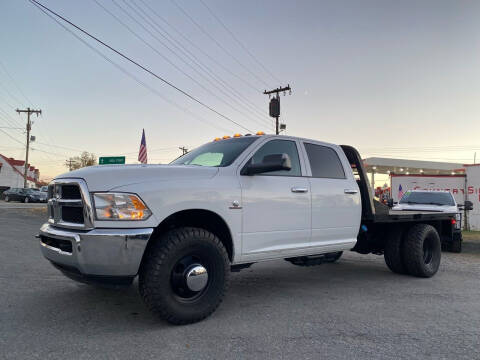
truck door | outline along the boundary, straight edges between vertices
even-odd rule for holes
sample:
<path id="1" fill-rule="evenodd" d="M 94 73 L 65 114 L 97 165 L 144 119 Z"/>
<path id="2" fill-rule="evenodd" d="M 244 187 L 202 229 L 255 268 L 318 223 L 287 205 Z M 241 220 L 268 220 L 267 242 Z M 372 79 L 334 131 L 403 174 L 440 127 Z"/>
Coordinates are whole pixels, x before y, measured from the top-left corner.
<path id="1" fill-rule="evenodd" d="M 327 145 L 304 142 L 304 147 L 308 160 L 312 201 L 312 246 L 346 245 L 350 243 L 354 244 L 359 230 L 361 218 L 361 199 L 359 190 L 345 155 L 340 153 L 341 149 Z"/>
<path id="2" fill-rule="evenodd" d="M 290 157 L 292 166 L 290 170 L 285 170 L 253 175 L 254 176 L 239 175 L 242 192 L 243 219 L 242 224 L 242 255 L 249 255 L 262 254 L 268 252 L 279 252 L 294 248 L 308 247 L 310 240 L 311 215 L 310 187 L 308 178 L 302 176 L 302 165 L 298 150 L 299 142 L 292 140 L 285 140 L 273 139 L 261 145 L 245 163 L 239 167 L 242 168 L 251 162 L 256 163 L 262 161 L 265 156 L 285 153 Z"/>

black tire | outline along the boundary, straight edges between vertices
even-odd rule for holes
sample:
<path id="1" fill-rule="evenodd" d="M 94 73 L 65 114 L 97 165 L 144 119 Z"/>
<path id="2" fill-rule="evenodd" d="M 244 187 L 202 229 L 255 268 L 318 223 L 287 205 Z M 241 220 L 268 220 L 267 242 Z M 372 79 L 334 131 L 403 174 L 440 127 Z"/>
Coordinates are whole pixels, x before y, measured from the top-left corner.
<path id="1" fill-rule="evenodd" d="M 402 248 L 403 259 L 406 269 L 410 275 L 418 277 L 432 277 L 438 270 L 441 259 L 441 245 L 440 238 L 437 231 L 433 226 L 425 224 L 419 224 L 412 227 L 409 231 L 403 243 Z"/>
<path id="2" fill-rule="evenodd" d="M 461 253 L 462 249 L 462 242 L 463 240 L 462 235 L 459 231 L 458 233 L 454 233 L 453 237 L 453 241 L 450 245 L 450 251 L 456 253 Z"/>
<path id="3" fill-rule="evenodd" d="M 141 268 L 139 276 L 139 290 L 148 308 L 163 319 L 173 324 L 187 324 L 200 321 L 212 314 L 220 304 L 228 287 L 230 272 L 230 264 L 225 247 L 215 235 L 203 229 L 188 227 L 171 230 L 164 234 L 149 248 Z M 194 292 L 189 289 L 182 275 L 186 273 L 188 264 L 186 258 L 191 264 L 201 264 L 208 272 L 208 282 L 202 290 Z"/>
<path id="4" fill-rule="evenodd" d="M 462 242 L 460 240 L 456 240 L 452 242 L 450 247 L 450 251 L 454 253 L 461 253 L 462 251 Z"/>
<path id="5" fill-rule="evenodd" d="M 339 260 L 341 257 L 343 253 L 343 251 L 341 251 L 337 252 L 329 253 L 325 254 L 325 258 L 324 262 L 329 263 L 333 263 Z"/>
<path id="6" fill-rule="evenodd" d="M 404 233 L 401 228 L 396 228 L 389 233 L 385 246 L 384 251 L 384 259 L 386 264 L 391 271 L 395 273 L 402 274 L 407 274 L 407 270 L 404 264 L 402 251 L 403 237 Z"/>

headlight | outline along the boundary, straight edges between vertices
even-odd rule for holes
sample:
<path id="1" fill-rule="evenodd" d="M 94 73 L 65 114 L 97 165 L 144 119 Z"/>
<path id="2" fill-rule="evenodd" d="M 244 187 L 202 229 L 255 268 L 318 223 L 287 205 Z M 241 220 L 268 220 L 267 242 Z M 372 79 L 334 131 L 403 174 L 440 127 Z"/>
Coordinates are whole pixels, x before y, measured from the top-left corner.
<path id="1" fill-rule="evenodd" d="M 139 197 L 133 194 L 121 193 L 95 193 L 93 195 L 96 217 L 99 220 L 146 220 L 152 213 Z"/>

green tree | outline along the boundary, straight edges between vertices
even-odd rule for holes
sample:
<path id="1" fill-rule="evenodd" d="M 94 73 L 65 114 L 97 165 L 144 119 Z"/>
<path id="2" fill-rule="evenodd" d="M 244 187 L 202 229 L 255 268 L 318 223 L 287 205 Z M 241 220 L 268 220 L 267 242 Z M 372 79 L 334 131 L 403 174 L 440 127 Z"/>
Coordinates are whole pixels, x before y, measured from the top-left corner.
<path id="1" fill-rule="evenodd" d="M 92 166 L 97 164 L 97 158 L 95 154 L 84 151 L 80 156 L 70 157 L 67 161 L 66 159 L 65 165 L 70 171 L 78 169 L 89 166 Z"/>

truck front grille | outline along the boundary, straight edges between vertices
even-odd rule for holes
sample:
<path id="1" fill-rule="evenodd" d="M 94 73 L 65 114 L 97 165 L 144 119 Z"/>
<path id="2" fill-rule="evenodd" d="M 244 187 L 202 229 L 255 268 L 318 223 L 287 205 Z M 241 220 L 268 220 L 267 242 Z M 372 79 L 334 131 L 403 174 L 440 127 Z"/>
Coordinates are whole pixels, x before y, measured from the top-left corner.
<path id="1" fill-rule="evenodd" d="M 62 206 L 62 220 L 68 222 L 80 224 L 84 224 L 83 207 L 66 206 Z"/>
<path id="2" fill-rule="evenodd" d="M 48 193 L 48 203 L 49 221 L 52 225 L 66 228 L 85 229 L 89 229 L 93 227 L 92 213 L 89 193 L 85 182 L 80 179 L 54 180 L 49 186 Z"/>
<path id="3" fill-rule="evenodd" d="M 82 199 L 80 189 L 78 185 L 63 185 L 61 188 L 62 199 Z"/>

